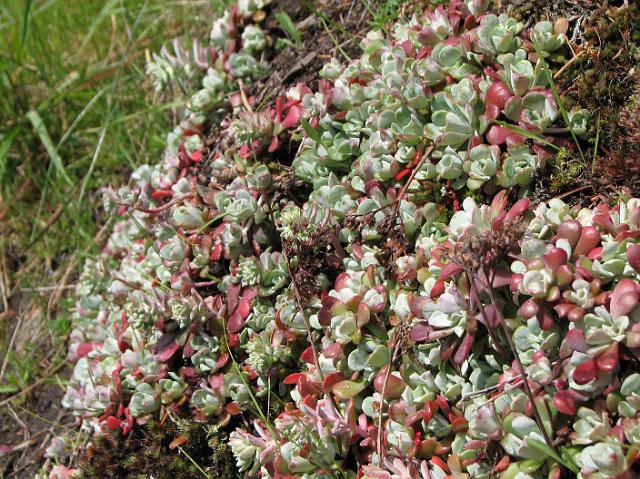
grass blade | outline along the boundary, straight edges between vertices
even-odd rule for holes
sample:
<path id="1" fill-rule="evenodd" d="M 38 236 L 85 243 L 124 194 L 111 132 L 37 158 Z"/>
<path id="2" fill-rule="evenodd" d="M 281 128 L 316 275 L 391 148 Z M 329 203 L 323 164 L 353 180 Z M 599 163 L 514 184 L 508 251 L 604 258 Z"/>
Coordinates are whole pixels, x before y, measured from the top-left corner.
<path id="1" fill-rule="evenodd" d="M 506 128 L 527 138 L 543 144 L 552 148 L 556 150 L 556 151 L 560 151 L 560 148 L 556 145 L 548 141 L 541 136 L 512 124 L 499 120 L 494 120 L 493 122 L 498 125 Z"/>
<path id="2" fill-rule="evenodd" d="M 5 175 L 8 168 L 8 159 L 7 155 L 19 130 L 20 129 L 16 128 L 12 130 L 12 131 L 5 135 L 0 134 L 0 184 L 2 183 Z"/>
<path id="3" fill-rule="evenodd" d="M 275 14 L 275 16 L 280 25 L 289 37 L 294 41 L 296 45 L 302 45 L 302 36 L 299 30 L 295 26 L 289 15 L 286 12 L 282 11 Z"/>
<path id="4" fill-rule="evenodd" d="M 586 166 L 587 162 L 584 154 L 577 137 L 570 123 L 568 114 L 558 90 L 557 86 L 554 81 L 553 76 L 544 58 L 543 53 L 537 44 L 534 41 L 533 44 L 540 62 L 541 67 L 547 78 L 551 89 L 562 116 L 564 122 L 571 134 L 574 142 L 579 152 L 584 165 Z"/>
<path id="5" fill-rule="evenodd" d="M 22 27 L 21 32 L 20 43 L 21 49 L 24 45 L 28 34 L 28 28 L 31 16 L 32 0 L 27 0 L 25 6 L 25 11 L 24 11 Z"/>
<path id="6" fill-rule="evenodd" d="M 35 132 L 44 146 L 50 158 L 58 172 L 65 180 L 70 185 L 74 184 L 71 179 L 70 179 L 65 170 L 62 160 L 59 155 L 56 148 L 53 143 L 45 125 L 41 117 L 38 112 L 34 110 L 30 110 L 26 115 L 33 127 L 34 132 Z"/>

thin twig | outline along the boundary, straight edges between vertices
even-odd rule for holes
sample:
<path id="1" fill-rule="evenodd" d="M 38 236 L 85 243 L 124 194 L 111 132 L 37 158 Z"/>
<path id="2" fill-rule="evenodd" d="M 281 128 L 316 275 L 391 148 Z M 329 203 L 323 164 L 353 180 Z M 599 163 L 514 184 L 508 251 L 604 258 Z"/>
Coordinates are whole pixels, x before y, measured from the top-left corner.
<path id="1" fill-rule="evenodd" d="M 528 380 L 528 375 L 521 361 L 514 342 L 504 318 L 502 312 L 499 308 L 493 291 L 493 281 L 488 286 L 487 290 L 491 303 L 494 307 L 499 321 L 506 337 L 510 348 L 512 352 L 517 365 L 524 378 L 523 384 L 527 395 L 532 407 L 533 414 L 547 444 L 551 449 L 555 451 L 555 448 L 549 436 L 537 406 L 530 386 Z M 489 278 L 486 269 L 483 264 L 483 270 L 487 278 Z"/>

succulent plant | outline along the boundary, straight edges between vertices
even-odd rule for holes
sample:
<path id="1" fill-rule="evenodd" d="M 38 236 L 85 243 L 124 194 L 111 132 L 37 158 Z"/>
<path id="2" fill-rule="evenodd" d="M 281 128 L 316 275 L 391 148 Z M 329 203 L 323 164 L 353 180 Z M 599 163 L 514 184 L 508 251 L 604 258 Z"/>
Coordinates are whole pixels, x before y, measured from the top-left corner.
<path id="1" fill-rule="evenodd" d="M 554 68 L 560 65 L 565 37 L 544 22 L 529 29 L 509 16 L 490 14 L 486 0 L 454 1 L 363 38 L 363 56 L 344 65 L 334 59 L 324 66 L 317 92 L 298 84 L 261 109 L 240 87 L 259 77 L 262 58 L 270 58 L 270 43 L 258 25 L 267 3 L 243 0 L 213 25 L 211 63 L 202 66 L 183 120 L 168 136 L 162 163 L 138 169 L 125 189 L 107 194 L 119 219 L 102 254 L 87 266 L 78 286 L 69 354 L 75 365 L 64 402 L 88 430 L 113 429 L 124 435 L 160 414 L 185 415 L 181 420 L 209 421 L 224 429 L 237 424 L 228 441 L 241 473 L 249 477 L 296 476 L 323 479 L 339 475 L 391 479 L 462 477 L 547 478 L 561 475 L 560 466 L 585 479 L 625 475 L 636 459 L 627 453 L 638 441 L 639 380 L 630 360 L 640 346 L 640 243 L 640 200 L 623 198 L 615 206 L 572 207 L 557 198 L 530 208 L 527 187 L 548 154 L 544 149 L 560 133 L 588 134 L 589 113 L 575 109 L 564 126 L 540 60 L 547 57 Z M 300 145 L 290 168 L 285 147 Z M 172 82 L 171 72 L 162 63 L 159 75 Z"/>

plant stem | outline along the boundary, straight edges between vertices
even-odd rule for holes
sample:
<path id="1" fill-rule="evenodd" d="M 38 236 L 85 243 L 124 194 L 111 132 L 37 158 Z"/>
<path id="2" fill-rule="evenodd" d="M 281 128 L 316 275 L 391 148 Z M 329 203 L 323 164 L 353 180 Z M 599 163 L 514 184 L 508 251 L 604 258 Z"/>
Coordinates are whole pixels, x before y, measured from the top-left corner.
<path id="1" fill-rule="evenodd" d="M 531 389 L 528 380 L 527 372 L 520 359 L 514 342 L 501 310 L 498 308 L 493 289 L 493 282 L 492 280 L 487 289 L 490 300 L 496 311 L 497 316 L 505 334 L 508 343 L 521 374 L 523 377 L 523 383 L 526 393 L 531 404 L 534 416 L 548 447 L 555 451 L 555 448 L 547 432 L 539 412 Z M 489 274 L 483 268 L 486 277 L 489 278 Z"/>

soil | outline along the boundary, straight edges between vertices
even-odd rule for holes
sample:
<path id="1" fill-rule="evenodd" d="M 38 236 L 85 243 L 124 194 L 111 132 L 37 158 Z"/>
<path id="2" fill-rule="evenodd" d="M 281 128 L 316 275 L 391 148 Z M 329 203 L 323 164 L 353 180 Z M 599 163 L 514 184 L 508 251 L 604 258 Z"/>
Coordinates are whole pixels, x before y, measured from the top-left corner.
<path id="1" fill-rule="evenodd" d="M 302 46 L 286 46 L 269 59 L 269 73 L 252 85 L 250 91 L 254 95 L 257 106 L 285 92 L 290 87 L 300 82 L 316 91 L 321 67 L 336 54 L 336 44 L 349 58 L 358 58 L 360 51 L 359 43 L 369 29 L 370 15 L 361 1 L 341 0 L 329 1 L 320 6 L 312 6 L 312 2 L 293 0 L 281 0 L 274 3 L 262 26 L 272 38 L 286 38 L 286 35 L 276 17 L 277 12 L 286 12 L 299 30 L 303 38 Z M 325 18 L 326 28 L 318 15 L 313 12 L 314 7 Z M 337 56 L 342 62 L 346 61 L 338 52 Z M 332 39 L 327 32 L 327 27 L 331 31 Z"/>
<path id="2" fill-rule="evenodd" d="M 15 416 L 7 406 L 0 407 L 0 477 L 7 479 L 21 479 L 33 478 L 40 469 L 46 459 L 44 455 L 52 437 L 63 433 L 65 427 L 75 431 L 73 416 L 62 408 L 61 403 L 64 392 L 59 384 L 42 384 L 26 395 L 23 403 L 17 402 L 10 408 L 15 412 Z M 69 377 L 70 369 L 66 368 L 57 372 L 63 377 Z"/>

